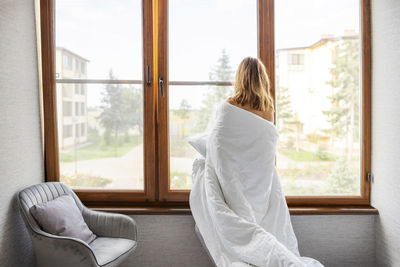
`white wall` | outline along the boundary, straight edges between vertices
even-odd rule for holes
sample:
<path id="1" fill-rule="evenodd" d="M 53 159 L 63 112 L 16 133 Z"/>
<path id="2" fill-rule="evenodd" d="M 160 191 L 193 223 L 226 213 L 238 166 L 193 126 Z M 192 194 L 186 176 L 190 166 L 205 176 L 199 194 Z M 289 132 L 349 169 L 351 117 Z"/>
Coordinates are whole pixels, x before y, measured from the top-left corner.
<path id="1" fill-rule="evenodd" d="M 17 267 L 34 266 L 30 239 L 17 209 L 15 195 L 17 191 L 25 187 L 42 181 L 42 161 L 39 108 L 35 30 L 34 9 L 34 0 L 0 0 L 0 143 L 0 266 L 5 267 Z"/>
<path id="2" fill-rule="evenodd" d="M 372 98 L 372 171 L 374 175 L 374 181 L 372 185 L 372 205 L 378 209 L 380 214 L 377 221 L 376 236 L 376 256 L 378 266 L 400 266 L 400 146 L 400 31 L 400 0 L 372 0 L 372 51 L 373 55 Z"/>

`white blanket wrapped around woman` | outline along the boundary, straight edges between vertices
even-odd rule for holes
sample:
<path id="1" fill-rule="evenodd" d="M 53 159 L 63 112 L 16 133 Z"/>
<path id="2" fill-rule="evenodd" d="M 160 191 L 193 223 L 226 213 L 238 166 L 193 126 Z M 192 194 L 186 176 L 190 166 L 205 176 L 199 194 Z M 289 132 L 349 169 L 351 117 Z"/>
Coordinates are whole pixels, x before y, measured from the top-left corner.
<path id="1" fill-rule="evenodd" d="M 196 159 L 193 168 L 193 183 L 190 198 L 190 207 L 197 226 L 212 257 L 217 266 L 247 266 L 251 265 L 263 267 L 310 266 L 323 266 L 317 261 L 310 258 L 300 257 L 296 237 L 293 231 L 287 206 L 275 166 L 275 154 L 278 135 L 277 130 L 274 124 L 252 113 L 224 101 L 218 107 L 214 124 L 207 138 L 203 137 L 192 139 L 190 143 L 201 153 L 202 157 Z"/>

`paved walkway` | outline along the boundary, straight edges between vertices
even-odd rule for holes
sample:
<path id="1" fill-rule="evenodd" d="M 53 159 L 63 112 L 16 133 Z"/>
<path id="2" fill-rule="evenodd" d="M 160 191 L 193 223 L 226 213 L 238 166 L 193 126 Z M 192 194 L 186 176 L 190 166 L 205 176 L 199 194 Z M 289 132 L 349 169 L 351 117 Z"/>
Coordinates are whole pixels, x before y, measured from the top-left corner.
<path id="1" fill-rule="evenodd" d="M 114 158 L 104 158 L 87 160 L 77 161 L 77 167 L 78 173 L 93 175 L 112 180 L 112 183 L 108 184 L 105 188 L 120 189 L 143 189 L 143 145 L 136 146 L 122 157 Z M 60 168 L 62 173 L 73 174 L 75 169 L 75 162 L 67 162 L 65 163 L 60 163 Z"/>
<path id="2" fill-rule="evenodd" d="M 114 158 L 104 158 L 78 161 L 76 164 L 77 166 L 78 173 L 93 175 L 112 180 L 113 181 L 104 188 L 111 189 L 137 189 L 139 190 L 144 188 L 143 177 L 143 144 L 136 146 L 122 157 Z M 312 165 L 317 166 L 329 165 L 332 162 L 297 162 L 286 157 L 278 153 L 277 155 L 278 169 L 300 168 L 299 169 Z M 177 157 L 171 157 L 170 161 L 171 167 L 171 171 L 187 173 L 191 176 L 193 159 L 191 158 Z M 75 169 L 75 162 L 60 162 L 60 169 L 62 174 L 73 174 Z"/>
<path id="3" fill-rule="evenodd" d="M 105 188 L 110 189 L 137 189 L 139 190 L 144 188 L 143 177 L 143 144 L 136 146 L 122 157 L 114 158 L 104 158 L 78 161 L 76 164 L 78 173 L 93 175 L 112 180 L 112 183 L 108 184 Z M 171 165 L 171 170 L 191 174 L 193 159 L 189 158 L 177 158 L 173 157 L 170 159 Z M 60 169 L 62 174 L 73 174 L 75 170 L 75 162 L 60 162 Z"/>

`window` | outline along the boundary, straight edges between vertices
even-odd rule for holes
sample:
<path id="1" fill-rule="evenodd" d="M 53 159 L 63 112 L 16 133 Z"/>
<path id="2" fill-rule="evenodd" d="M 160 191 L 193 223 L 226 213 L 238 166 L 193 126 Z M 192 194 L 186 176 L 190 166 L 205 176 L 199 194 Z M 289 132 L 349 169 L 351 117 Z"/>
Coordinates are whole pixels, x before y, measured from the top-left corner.
<path id="1" fill-rule="evenodd" d="M 86 93 L 86 89 L 85 84 L 81 84 L 81 93 L 80 91 L 81 95 L 85 95 Z"/>
<path id="2" fill-rule="evenodd" d="M 62 135 L 64 139 L 72 137 L 72 125 L 64 125 L 62 129 L 63 129 L 62 134 Z"/>
<path id="3" fill-rule="evenodd" d="M 62 107 L 63 113 L 61 114 L 65 117 L 73 116 L 72 115 L 72 102 L 70 101 L 63 101 L 62 103 Z"/>
<path id="4" fill-rule="evenodd" d="M 81 131 L 81 136 L 85 136 L 86 134 L 86 124 L 85 123 L 81 123 L 81 127 L 80 125 Z"/>
<path id="5" fill-rule="evenodd" d="M 65 98 L 71 98 L 72 96 L 72 92 L 70 84 L 63 84 L 62 89 L 62 96 Z"/>
<path id="6" fill-rule="evenodd" d="M 285 193 L 289 195 L 361 195 L 360 187 L 362 148 L 361 126 L 362 116 L 360 107 L 362 90 L 361 83 L 361 58 L 360 9 L 358 0 L 312 1 L 282 0 L 275 3 L 275 44 L 276 60 L 280 60 L 280 68 L 276 70 L 277 124 L 280 134 L 277 155 L 277 165 Z M 290 66 L 302 66 L 301 72 L 294 72 Z M 297 26 L 293 27 L 293 19 Z"/>
<path id="7" fill-rule="evenodd" d="M 82 85 L 78 84 L 75 84 L 75 94 L 80 94 L 80 86 Z"/>
<path id="8" fill-rule="evenodd" d="M 81 62 L 81 67 L 80 65 L 81 69 L 81 73 L 83 74 L 86 74 L 86 63 L 85 62 Z"/>
<path id="9" fill-rule="evenodd" d="M 143 43 L 142 32 L 143 26 L 142 1 L 134 0 L 112 3 L 93 4 L 63 0 L 46 1 L 55 5 L 55 47 L 61 51 L 67 51 L 74 57 L 63 55 L 63 66 L 68 69 L 74 68 L 75 72 L 61 73 L 55 82 L 57 87 L 68 85 L 74 87 L 74 117 L 68 120 L 74 123 L 74 143 L 67 145 L 58 145 L 59 162 L 55 163 L 59 169 L 58 179 L 78 190 L 94 189 L 107 191 L 106 195 L 116 190 L 128 190 L 127 198 L 150 198 L 151 183 L 145 188 L 144 174 L 146 166 L 149 170 L 147 174 L 151 176 L 152 171 L 144 159 L 153 148 L 151 144 L 144 144 L 144 135 L 146 119 L 143 111 L 146 100 L 151 106 L 150 96 L 143 96 L 143 54 L 142 49 Z M 72 102 L 68 102 L 68 112 L 57 116 L 57 121 L 66 121 L 65 116 L 72 116 Z M 90 76 L 81 74 L 87 74 L 87 66 L 90 70 Z M 118 42 L 111 41 L 118 35 Z M 75 13 L 78 8 L 83 13 Z M 57 94 L 57 104 L 61 97 Z M 55 66 L 59 65 L 57 56 Z M 147 117 L 153 117 L 149 113 Z"/>
<path id="10" fill-rule="evenodd" d="M 86 113 L 85 103 L 80 103 L 80 111 L 82 112 L 79 114 L 83 116 L 87 114 Z"/>
<path id="11" fill-rule="evenodd" d="M 76 102 L 75 105 L 75 116 L 80 116 L 81 115 L 80 110 L 80 103 Z"/>
<path id="12" fill-rule="evenodd" d="M 289 54 L 288 57 L 288 65 L 304 65 L 304 54 Z"/>
<path id="13" fill-rule="evenodd" d="M 64 69 L 72 70 L 72 58 L 69 56 L 64 54 L 63 57 L 63 65 Z"/>
<path id="14" fill-rule="evenodd" d="M 192 164 L 197 152 L 188 144 L 188 138 L 205 131 L 211 124 L 213 114 L 218 104 L 232 94 L 233 90 L 231 84 L 234 78 L 235 71 L 242 59 L 247 56 L 257 57 L 257 0 L 236 1 L 230 8 L 231 1 L 225 0 L 223 1 L 208 1 L 188 2 L 169 1 L 168 13 L 169 37 L 168 51 L 169 57 L 168 67 L 169 75 L 168 95 L 169 107 L 169 133 L 163 133 L 169 136 L 169 153 L 163 151 L 161 156 L 163 161 L 169 161 L 169 175 L 162 169 L 161 174 L 166 176 L 162 180 L 170 179 L 161 194 L 174 199 L 174 194 L 184 190 L 190 190 L 191 183 Z M 203 19 L 203 14 L 207 14 L 207 20 Z M 169 159 L 164 156 L 169 154 Z M 202 82 L 201 86 L 196 82 Z M 225 12 L 228 6 L 229 11 Z"/>
<path id="15" fill-rule="evenodd" d="M 78 138 L 80 137 L 80 124 L 75 124 L 75 137 Z"/>
<path id="16" fill-rule="evenodd" d="M 80 63 L 78 59 L 73 60 L 75 61 L 75 71 L 79 72 L 79 69 Z"/>
<path id="17" fill-rule="evenodd" d="M 232 92 L 235 71 L 240 61 L 247 56 L 259 57 L 265 65 L 271 81 L 271 92 L 275 98 L 276 123 L 280 133 L 276 163 L 289 205 L 358 205 L 369 204 L 369 183 L 366 178 L 370 168 L 370 50 L 369 0 L 345 0 L 240 0 L 198 1 L 156 0 L 152 1 L 132 0 L 115 3 L 87 3 L 62 0 L 42 0 L 43 10 L 55 11 L 42 14 L 42 37 L 44 96 L 45 113 L 46 170 L 46 181 L 62 181 L 72 186 L 84 202 L 101 205 L 115 203 L 153 205 L 187 205 L 191 184 L 191 170 L 195 152 L 187 143 L 188 138 L 207 129 L 211 123 L 216 105 Z M 58 68 L 71 69 L 73 55 L 76 72 L 64 72 Z M 69 54 L 55 57 L 56 51 Z M 74 102 L 64 100 L 67 94 Z M 45 42 L 54 39 L 56 43 Z M 72 117 L 73 102 L 75 112 Z"/>

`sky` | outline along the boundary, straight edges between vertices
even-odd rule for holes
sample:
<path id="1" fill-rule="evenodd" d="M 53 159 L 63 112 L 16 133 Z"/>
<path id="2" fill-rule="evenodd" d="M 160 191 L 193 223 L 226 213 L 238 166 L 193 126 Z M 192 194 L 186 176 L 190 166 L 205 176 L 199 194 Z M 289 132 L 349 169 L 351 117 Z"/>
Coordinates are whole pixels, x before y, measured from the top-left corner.
<path id="1" fill-rule="evenodd" d="M 169 0 L 169 80 L 203 81 L 209 79 L 209 72 L 216 63 L 223 49 L 228 53 L 233 71 L 245 56 L 257 56 L 257 19 L 256 0 Z M 56 45 L 64 47 L 90 60 L 88 67 L 88 79 L 107 79 L 111 68 L 118 79 L 142 79 L 142 31 L 141 0 L 56 0 Z M 324 34 L 340 35 L 346 30 L 354 30 L 359 33 L 359 0 L 275 0 L 275 49 L 309 45 L 315 42 Z M 178 107 L 181 99 L 186 98 L 194 109 L 199 107 L 206 88 L 175 86 L 170 88 L 170 105 L 173 109 Z M 88 90 L 88 106 L 99 104 L 101 85 L 89 85 Z"/>

